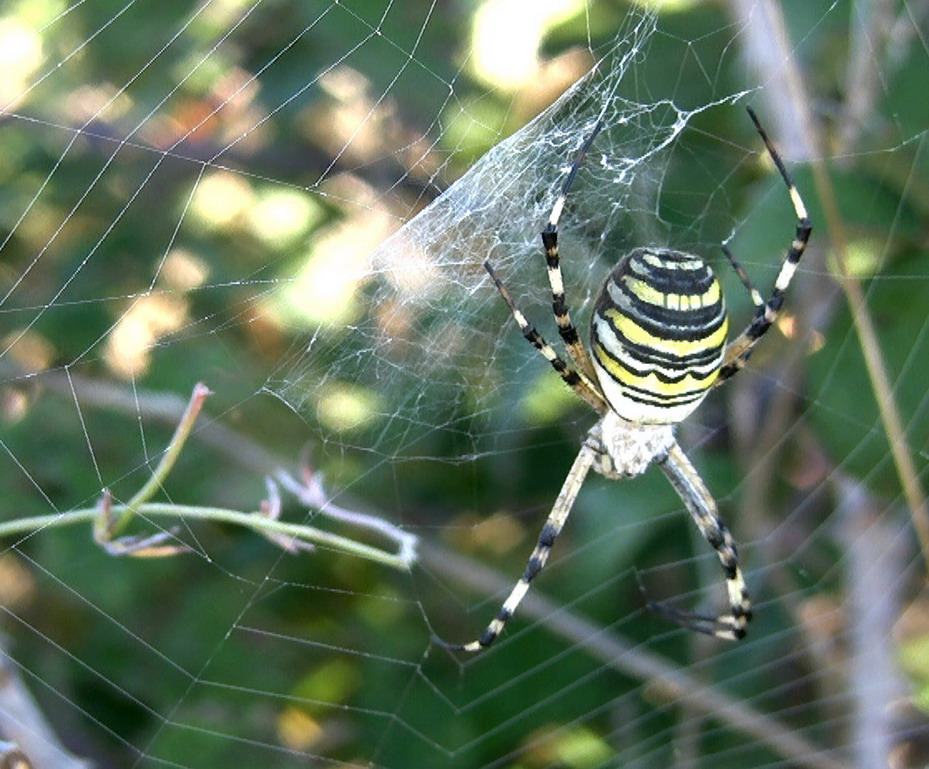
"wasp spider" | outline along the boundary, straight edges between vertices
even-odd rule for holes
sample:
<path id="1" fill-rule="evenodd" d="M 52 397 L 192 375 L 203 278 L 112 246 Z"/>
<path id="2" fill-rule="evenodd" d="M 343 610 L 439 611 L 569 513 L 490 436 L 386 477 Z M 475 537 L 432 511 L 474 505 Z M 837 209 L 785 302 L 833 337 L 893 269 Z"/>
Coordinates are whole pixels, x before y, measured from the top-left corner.
<path id="1" fill-rule="evenodd" d="M 754 112 L 747 110 L 788 190 L 797 219 L 795 234 L 768 300 L 763 298 L 725 245 L 722 249 L 750 294 L 757 311 L 747 328 L 727 345 L 728 320 L 721 287 L 710 266 L 697 255 L 658 247 L 637 248 L 623 257 L 606 278 L 592 313 L 590 354 L 586 351 L 570 318 L 565 295 L 558 248 L 558 224 L 577 171 L 603 123 L 599 121 L 585 141 L 567 177 L 542 234 L 556 325 L 574 366 L 567 363 L 526 320 L 488 260 L 483 263 L 525 337 L 544 356 L 563 379 L 600 417 L 588 432 L 530 556 L 525 572 L 479 639 L 450 648 L 474 652 L 493 644 L 546 562 L 588 473 L 593 470 L 613 480 L 640 475 L 653 461 L 661 468 L 689 511 L 703 536 L 719 555 L 726 581 L 729 610 L 720 616 L 706 616 L 651 603 L 649 607 L 686 628 L 730 640 L 742 639 L 752 615 L 751 602 L 738 562 L 736 545 L 703 481 L 673 437 L 674 426 L 694 411 L 710 390 L 728 380 L 743 368 L 754 346 L 774 322 L 811 232 L 811 223 L 800 194 Z"/>

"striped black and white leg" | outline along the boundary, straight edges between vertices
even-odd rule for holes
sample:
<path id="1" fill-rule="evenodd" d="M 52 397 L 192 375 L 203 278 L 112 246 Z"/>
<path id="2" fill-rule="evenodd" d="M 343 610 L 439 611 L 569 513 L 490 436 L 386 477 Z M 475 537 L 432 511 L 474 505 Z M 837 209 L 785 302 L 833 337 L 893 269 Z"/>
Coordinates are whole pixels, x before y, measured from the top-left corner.
<path id="1" fill-rule="evenodd" d="M 753 301 L 757 308 L 755 316 L 744 332 L 727 346 L 726 353 L 716 385 L 723 383 L 743 368 L 755 344 L 768 330 L 775 321 L 783 304 L 785 293 L 795 273 L 798 264 L 806 248 L 812 229 L 812 224 L 801 196 L 777 151 L 761 125 L 759 119 L 752 109 L 748 108 L 749 114 L 766 146 L 767 150 L 787 187 L 790 198 L 797 217 L 795 235 L 777 278 L 770 299 L 760 304 L 756 299 L 757 291 L 751 288 Z M 723 249 L 729 259 L 737 265 L 728 250 Z M 742 269 L 740 277 L 745 273 Z M 746 285 L 751 286 L 750 280 Z"/>
<path id="2" fill-rule="evenodd" d="M 693 613 L 669 607 L 659 603 L 650 603 L 649 608 L 689 629 L 728 640 L 740 640 L 745 636 L 747 625 L 752 616 L 752 605 L 739 564 L 736 545 L 728 529 L 718 514 L 716 503 L 695 469 L 679 446 L 675 442 L 669 450 L 666 458 L 659 461 L 659 465 L 683 501 L 704 538 L 716 550 L 725 575 L 730 612 L 716 617 Z"/>
<path id="3" fill-rule="evenodd" d="M 721 249 L 732 267 L 750 295 L 751 299 L 757 310 L 763 307 L 765 301 L 763 297 L 753 284 L 750 277 L 747 272 L 728 247 L 723 243 Z"/>
<path id="4" fill-rule="evenodd" d="M 564 183 L 560 194 L 552 210 L 548 221 L 541 235 L 545 252 L 548 278 L 551 286 L 553 314 L 561 337 L 570 356 L 581 372 L 591 379 L 595 378 L 594 370 L 587 352 L 580 340 L 577 330 L 571 321 L 565 293 L 563 275 L 561 270 L 558 243 L 558 223 L 573 182 L 586 154 L 602 127 L 602 121 L 598 121 L 580 149 Z"/>
<path id="5" fill-rule="evenodd" d="M 526 594 L 533 580 L 543 568 L 547 561 L 552 548 L 563 528 L 585 479 L 598 455 L 601 450 L 593 439 L 589 438 L 584 443 L 573 464 L 541 532 L 536 545 L 528 561 L 525 571 L 496 615 L 478 639 L 466 644 L 453 645 L 437 640 L 449 649 L 460 651 L 475 652 L 490 646 L 498 637 Z"/>
<path id="6" fill-rule="evenodd" d="M 604 414 L 609 409 L 605 401 L 586 373 L 577 371 L 567 364 L 527 320 L 521 311 L 517 308 L 505 286 L 496 274 L 489 260 L 485 260 L 484 266 L 507 305 L 524 336 L 545 358 L 568 385 L 599 414 Z"/>

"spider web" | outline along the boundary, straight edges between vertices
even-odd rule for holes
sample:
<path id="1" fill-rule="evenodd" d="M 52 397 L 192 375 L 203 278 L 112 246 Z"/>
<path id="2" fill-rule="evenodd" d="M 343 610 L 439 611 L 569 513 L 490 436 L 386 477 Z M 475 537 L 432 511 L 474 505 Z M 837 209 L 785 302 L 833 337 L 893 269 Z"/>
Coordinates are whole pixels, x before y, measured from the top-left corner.
<path id="1" fill-rule="evenodd" d="M 569 204 L 571 223 L 562 228 L 571 258 L 566 268 L 574 303 L 582 317 L 615 250 L 643 237 L 664 242 L 682 233 L 664 232 L 653 203 L 670 147 L 693 117 L 708 108 L 735 101 L 743 94 L 730 93 L 692 110 L 669 99 L 652 101 L 646 85 L 635 77 L 634 63 L 646 54 L 655 23 L 652 15 L 630 13 L 614 40 L 591 50 L 591 67 L 549 107 L 513 135 L 503 138 L 439 197 L 371 252 L 357 271 L 351 290 L 359 296 L 348 323 L 321 330 L 305 347 L 299 346 L 268 385 L 301 413 L 316 411 L 331 391 L 351 387 L 370 404 L 373 429 L 350 447 L 377 452 L 392 460 L 433 456 L 431 442 L 438 432 L 457 437 L 461 461 L 469 461 L 499 446 L 500 435 L 514 430 L 505 404 L 518 394 L 506 388 L 537 367 L 535 361 L 504 359 L 509 340 L 498 324 L 487 327 L 486 318 L 501 315 L 500 299 L 492 292 L 481 262 L 488 257 L 498 266 L 521 304 L 534 308 L 536 318 L 548 315 L 545 284 L 539 284 L 540 224 L 547 219 L 571 161 L 598 119 L 607 122 Z M 353 437 L 344 433 L 326 436 L 343 444 Z M 457 458 L 446 450 L 444 461 Z"/>
<path id="2" fill-rule="evenodd" d="M 25 0 L 0 7 L 0 428 L 6 522 L 45 515 L 40 526 L 7 531 L 0 562 L 5 687 L 0 688 L 0 735 L 21 746 L 36 767 L 650 767 L 655 766 L 822 767 L 921 766 L 927 751 L 924 567 L 917 534 L 928 447 L 925 233 L 927 12 L 916 2 L 656 3 L 211 0 L 180 3 Z M 478 656 L 457 659 L 429 639 L 469 640 L 483 629 L 517 578 L 591 417 L 520 335 L 480 264 L 489 256 L 518 304 L 550 342 L 557 340 L 539 235 L 576 153 L 598 119 L 605 122 L 580 171 L 561 222 L 561 248 L 571 314 L 582 331 L 604 275 L 626 249 L 648 243 L 694 251 L 718 267 L 735 328 L 749 321 L 752 303 L 718 247 L 728 242 L 763 294 L 769 291 L 796 223 L 789 201 L 742 106 L 753 105 L 780 148 L 814 217 L 815 231 L 778 323 L 745 370 L 678 430 L 737 538 L 758 613 L 742 645 L 694 637 L 644 610 L 645 597 L 715 613 L 723 591 L 718 565 L 659 472 L 620 484 L 590 478 L 549 563 L 497 645 Z M 150 478 L 198 380 L 214 391 L 157 499 L 188 515 L 137 518 L 131 533 L 165 535 L 145 552 L 181 543 L 192 552 L 157 558 L 115 557 L 67 517 L 127 503 Z M 291 553 L 293 539 L 195 520 L 190 504 L 274 515 L 374 545 L 419 543 L 413 568 L 394 570 L 329 543 Z"/>

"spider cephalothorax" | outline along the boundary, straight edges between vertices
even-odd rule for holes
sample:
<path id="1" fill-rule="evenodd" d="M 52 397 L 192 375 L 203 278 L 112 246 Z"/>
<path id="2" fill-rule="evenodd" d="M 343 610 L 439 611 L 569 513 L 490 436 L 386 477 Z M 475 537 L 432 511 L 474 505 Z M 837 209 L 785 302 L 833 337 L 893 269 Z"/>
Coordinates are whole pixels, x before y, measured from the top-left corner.
<path id="1" fill-rule="evenodd" d="M 640 475 L 652 462 L 658 464 L 681 498 L 707 542 L 717 551 L 726 579 L 729 610 L 720 616 L 705 616 L 652 603 L 651 607 L 687 628 L 732 640 L 744 637 L 752 606 L 738 562 L 736 544 L 720 517 L 714 499 L 673 436 L 673 428 L 697 407 L 712 387 L 721 384 L 744 367 L 753 347 L 777 318 L 784 295 L 807 244 L 812 228 L 803 200 L 752 109 L 748 111 L 786 186 L 797 217 L 795 234 L 768 300 L 753 287 L 746 273 L 724 245 L 723 251 L 749 292 L 756 310 L 753 320 L 739 336 L 727 344 L 728 321 L 721 287 L 708 263 L 696 255 L 664 248 L 638 248 L 623 257 L 607 276 L 594 307 L 591 325 L 591 354 L 585 349 L 569 316 L 558 252 L 558 223 L 578 169 L 603 124 L 598 122 L 582 145 L 542 233 L 556 325 L 574 366 L 568 365 L 528 322 L 487 260 L 484 265 L 524 335 L 550 363 L 558 374 L 600 417 L 587 434 L 550 513 L 523 575 L 479 639 L 453 648 L 472 652 L 488 646 L 497 638 L 546 561 L 588 473 L 593 470 L 613 479 Z"/>

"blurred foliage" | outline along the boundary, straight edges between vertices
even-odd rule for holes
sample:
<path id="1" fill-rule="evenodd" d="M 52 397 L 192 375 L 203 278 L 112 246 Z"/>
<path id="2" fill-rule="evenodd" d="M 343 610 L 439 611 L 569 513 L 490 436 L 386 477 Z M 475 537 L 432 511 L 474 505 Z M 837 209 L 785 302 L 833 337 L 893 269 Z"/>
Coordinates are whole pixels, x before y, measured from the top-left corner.
<path id="1" fill-rule="evenodd" d="M 469 30 L 481 3 L 392 3 L 341 2 L 193 3 L 21 2 L 0 9 L 40 38 L 42 57 L 22 74 L 32 88 L 0 118 L 0 273 L 4 519 L 92 506 L 105 486 L 125 500 L 143 483 L 173 427 L 154 418 L 97 408 L 42 377 L 42 372 L 122 383 L 127 391 L 185 394 L 201 379 L 215 391 L 206 411 L 288 461 L 326 430 L 366 432 L 408 428 L 376 419 L 390 405 L 382 392 L 329 391 L 329 407 L 295 413 L 264 389 L 270 377 L 317 332 L 310 308 L 282 307 L 273 291 L 302 273 L 341 222 L 352 221 L 352 200 L 373 194 L 395 220 L 419 211 L 477 157 L 555 98 L 543 77 L 512 91 L 488 89 L 469 69 Z M 471 637 L 496 610 L 500 596 L 474 598 L 430 569 L 405 575 L 327 551 L 292 558 L 250 534 L 216 526 L 182 531 L 207 556 L 138 561 L 108 557 L 79 530 L 48 531 L 11 544 L 0 560 L 0 588 L 11 655 L 28 675 L 41 705 L 66 743 L 104 766 L 286 767 L 310 763 L 398 767 L 592 767 L 606 765 L 619 748 L 650 766 L 671 764 L 675 709 L 657 706 L 654 694 L 551 635 L 542 624 L 514 619 L 506 650 L 462 669 L 428 642 L 432 631 L 453 639 Z M 737 518 L 745 460 L 727 425 L 729 400 L 715 393 L 682 435 L 748 553 L 750 581 L 762 603 L 752 633 L 765 640 L 706 663 L 700 673 L 753 703 L 788 679 L 808 684 L 809 662 L 771 666 L 791 649 L 791 610 L 776 599 L 787 583 L 808 599 L 842 602 L 829 492 L 800 476 L 812 442 L 825 460 L 892 501 L 900 488 L 848 311 L 838 296 L 805 355 L 789 433 L 779 440 L 769 510 Z M 393 463 L 327 442 L 313 454 L 334 490 L 349 488 L 351 501 L 516 577 L 591 418 L 540 374 L 542 365 L 500 389 L 518 403 L 496 451 L 464 465 L 414 459 Z M 926 50 L 913 44 L 878 62 L 884 86 L 856 151 L 829 161 L 830 174 L 909 438 L 925 466 L 929 420 L 925 386 L 929 292 L 925 263 L 927 153 Z M 650 595 L 691 601 L 720 587 L 715 562 L 660 473 L 617 485 L 592 477 L 540 588 L 579 613 L 675 659 L 690 660 L 694 642 L 643 611 L 637 568 Z M 701 114 L 676 145 L 657 209 L 665 225 L 705 250 L 728 238 L 759 287 L 768 287 L 794 226 L 781 182 L 764 169 L 740 165 L 758 139 L 741 109 L 726 106 Z M 692 107 L 752 85 L 733 49 L 740 43 L 722 4 L 686 3 L 660 16 L 658 32 L 635 73 L 644 95 Z M 826 137 L 834 137 L 852 3 L 784 3 L 791 38 Z M 164 496 L 173 501 L 258 509 L 264 480 L 194 439 L 171 477 Z M 620 0 L 601 0 L 553 22 L 543 38 L 542 60 L 552 61 L 608 43 L 629 8 Z M 760 704 L 799 728 L 829 717 L 788 687 Z M 750 385 L 776 396 L 779 384 L 765 373 L 791 348 L 781 327 L 753 359 Z M 834 270 L 827 224 L 810 172 L 795 171 L 817 224 L 813 245 Z M 373 104 L 386 112 L 367 152 L 335 154 Z M 704 756 L 745 747 L 743 735 L 715 727 L 702 746 Z M 735 275 L 723 276 L 736 326 L 748 321 L 751 306 Z M 417 446 L 419 456 L 462 455 L 467 431 Z M 362 75 L 305 90 L 309 73 L 328 73 L 335 62 Z M 396 147 L 413 147 L 422 135 L 438 142 L 420 168 Z M 682 77 L 681 40 L 697 65 L 715 67 L 706 77 Z M 739 766 L 762 766 L 779 757 L 755 745 Z M 157 53 L 188 20 L 191 32 L 166 54 Z M 515 332 L 506 356 L 532 355 Z M 763 538 L 788 519 L 790 528 L 772 544 Z M 190 197 L 203 172 L 216 184 Z M 317 180 L 337 182 L 318 197 Z M 804 314 L 791 295 L 788 315 Z"/>

